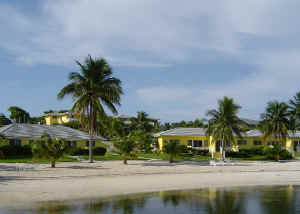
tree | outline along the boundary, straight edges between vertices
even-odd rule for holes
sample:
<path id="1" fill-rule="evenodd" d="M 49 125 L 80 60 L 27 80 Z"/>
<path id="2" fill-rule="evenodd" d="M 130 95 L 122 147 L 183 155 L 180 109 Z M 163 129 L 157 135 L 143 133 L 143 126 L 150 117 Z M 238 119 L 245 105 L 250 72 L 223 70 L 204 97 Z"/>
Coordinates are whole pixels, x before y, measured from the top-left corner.
<path id="1" fill-rule="evenodd" d="M 270 136 L 280 140 L 281 142 L 279 143 L 285 142 L 286 140 L 289 136 L 289 129 L 291 124 L 290 121 L 290 116 L 289 107 L 286 103 L 282 102 L 279 102 L 275 100 L 275 101 L 270 102 L 267 104 L 266 111 L 261 116 L 262 121 L 260 125 L 260 128 L 263 133 L 265 138 L 271 137 Z"/>
<path id="2" fill-rule="evenodd" d="M 72 81 L 61 90 L 58 95 L 58 99 L 63 99 L 67 95 L 72 95 L 74 102 L 72 110 L 79 119 L 84 127 L 85 123 L 89 131 L 90 138 L 89 149 L 89 162 L 93 163 L 93 149 L 92 142 L 97 130 L 97 118 L 102 119 L 106 117 L 106 113 L 103 106 L 105 106 L 116 115 L 117 112 L 116 105 L 120 106 L 120 97 L 123 93 L 120 80 L 112 76 L 112 70 L 104 58 L 94 60 L 91 56 L 87 56 L 84 65 L 77 61 L 75 62 L 79 65 L 81 72 L 71 72 L 69 75 L 69 80 Z"/>
<path id="3" fill-rule="evenodd" d="M 184 151 L 185 149 L 185 145 L 180 144 L 180 142 L 176 140 L 173 141 L 171 140 L 169 141 L 164 142 L 163 151 L 165 153 L 169 155 L 169 162 L 172 163 L 174 162 L 174 157 L 178 155 Z"/>
<path id="4" fill-rule="evenodd" d="M 210 117 L 208 127 L 206 131 L 206 136 L 212 136 L 216 139 L 221 139 L 222 141 L 221 150 L 222 154 L 222 158 L 225 159 L 225 146 L 229 146 L 232 141 L 233 143 L 236 135 L 241 139 L 244 128 L 247 124 L 237 116 L 238 113 L 241 107 L 235 103 L 233 99 L 226 97 L 222 98 L 224 99 L 218 101 L 218 109 L 209 110 L 207 113 L 207 116 Z"/>
<path id="5" fill-rule="evenodd" d="M 154 142 L 154 137 L 149 133 L 142 130 L 138 130 L 134 132 L 133 131 L 134 136 L 135 136 L 138 143 L 137 144 L 138 150 L 146 153 L 150 153 L 152 151 Z"/>
<path id="6" fill-rule="evenodd" d="M 0 127 L 11 124 L 11 122 L 4 114 L 0 114 Z"/>
<path id="7" fill-rule="evenodd" d="M 300 128 L 299 125 L 300 127 L 300 92 L 298 92 L 291 100 L 290 98 L 289 105 L 290 116 L 291 122 L 291 127 L 290 125 L 291 130 L 296 130 Z"/>
<path id="8" fill-rule="evenodd" d="M 10 114 L 9 118 L 15 122 L 18 123 L 29 123 L 30 121 L 30 114 L 21 108 L 16 106 L 11 106 L 10 108 L 9 106 L 8 112 L 9 110 Z"/>
<path id="9" fill-rule="evenodd" d="M 132 125 L 133 125 L 132 129 L 137 129 L 142 130 L 146 132 L 151 132 L 155 129 L 152 123 L 156 122 L 154 120 L 149 118 L 148 114 L 146 112 L 140 111 L 142 112 L 137 112 L 137 116 L 136 118 L 132 118 Z"/>
<path id="10" fill-rule="evenodd" d="M 53 139 L 46 133 L 40 138 L 42 139 L 37 140 L 34 142 L 32 150 L 34 157 L 39 158 L 43 158 L 49 160 L 52 168 L 55 168 L 56 161 L 60 158 L 64 156 L 66 153 L 70 151 L 71 147 L 66 140 L 62 139 Z"/>
<path id="11" fill-rule="evenodd" d="M 128 135 L 128 136 L 120 138 L 118 138 L 115 140 L 114 141 L 114 146 L 118 149 L 120 153 L 123 157 L 123 163 L 126 164 L 129 157 L 132 156 L 134 151 L 136 147 L 136 140 L 135 136 L 131 135 Z"/>

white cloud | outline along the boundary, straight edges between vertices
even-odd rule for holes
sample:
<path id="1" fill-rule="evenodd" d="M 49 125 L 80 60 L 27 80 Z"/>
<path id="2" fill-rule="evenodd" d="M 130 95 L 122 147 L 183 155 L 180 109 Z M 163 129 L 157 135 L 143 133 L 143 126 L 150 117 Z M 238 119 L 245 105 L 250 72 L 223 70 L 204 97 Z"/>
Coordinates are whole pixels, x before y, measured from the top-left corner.
<path id="1" fill-rule="evenodd" d="M 249 0 L 242 1 L 230 0 L 219 0 L 207 1 L 191 0 L 187 3 L 179 0 L 153 0 L 149 1 L 133 0 L 104 0 L 100 1 L 84 0 L 59 0 L 55 1 L 48 0 L 42 3 L 41 17 L 33 17 L 10 6 L 0 3 L 0 22 L 4 30 L 0 35 L 0 48 L 9 52 L 20 63 L 31 66 L 37 64 L 73 65 L 75 60 L 80 60 L 88 54 L 95 56 L 105 56 L 114 66 L 131 67 L 146 67 L 155 68 L 172 66 L 175 62 L 180 64 L 209 62 L 217 64 L 219 59 L 228 57 L 235 63 L 247 64 L 253 66 L 253 70 L 248 74 L 230 82 L 214 84 L 212 82 L 197 88 L 187 86 L 159 85 L 138 89 L 137 93 L 141 100 L 157 112 L 167 112 L 170 116 L 173 112 L 189 117 L 203 113 L 208 109 L 215 106 L 217 99 L 226 95 L 233 97 L 244 106 L 244 114 L 258 115 L 268 100 L 277 98 L 284 99 L 299 90 L 298 85 L 300 65 L 299 26 L 299 1 Z M 219 71 L 232 75 L 230 71 L 225 70 Z"/>

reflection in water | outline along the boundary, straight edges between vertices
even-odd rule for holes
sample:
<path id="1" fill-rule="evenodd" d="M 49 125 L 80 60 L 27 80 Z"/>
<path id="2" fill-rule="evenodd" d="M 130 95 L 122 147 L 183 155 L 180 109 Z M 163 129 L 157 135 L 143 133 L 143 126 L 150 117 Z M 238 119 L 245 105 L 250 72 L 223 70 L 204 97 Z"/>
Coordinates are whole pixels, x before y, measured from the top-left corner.
<path id="1" fill-rule="evenodd" d="M 298 202 L 300 191 L 300 186 L 288 186 L 233 188 L 210 188 L 199 190 L 190 190 L 163 192 L 147 194 L 131 195 L 107 199 L 72 202 L 46 203 L 38 203 L 32 210 L 22 211 L 14 211 L 8 212 L 15 214 L 19 213 L 34 214 L 99 214 L 103 213 L 112 214 L 135 214 L 139 213 L 148 214 L 152 213 L 159 214 L 173 213 L 210 214 L 250 214 L 254 213 L 259 214 L 277 214 L 281 213 L 288 214 L 300 213 L 300 201 Z M 9 213 L 4 211 L 0 213 Z"/>

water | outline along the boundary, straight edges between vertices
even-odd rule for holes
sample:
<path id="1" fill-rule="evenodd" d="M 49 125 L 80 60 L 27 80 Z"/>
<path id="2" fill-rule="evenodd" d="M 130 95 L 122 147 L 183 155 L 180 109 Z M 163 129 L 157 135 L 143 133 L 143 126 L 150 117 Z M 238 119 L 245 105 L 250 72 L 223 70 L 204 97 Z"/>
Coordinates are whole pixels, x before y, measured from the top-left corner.
<path id="1" fill-rule="evenodd" d="M 230 188 L 207 188 L 199 190 L 188 190 L 140 194 L 122 196 L 105 199 L 95 199 L 83 201 L 63 202 L 39 203 L 34 204 L 30 209 L 20 210 L 0 210 L 0 214 L 70 214 L 136 214 L 166 214 L 170 213 L 175 214 L 247 214 L 289 214 L 300 213 L 300 186 L 290 186 L 254 187 Z"/>

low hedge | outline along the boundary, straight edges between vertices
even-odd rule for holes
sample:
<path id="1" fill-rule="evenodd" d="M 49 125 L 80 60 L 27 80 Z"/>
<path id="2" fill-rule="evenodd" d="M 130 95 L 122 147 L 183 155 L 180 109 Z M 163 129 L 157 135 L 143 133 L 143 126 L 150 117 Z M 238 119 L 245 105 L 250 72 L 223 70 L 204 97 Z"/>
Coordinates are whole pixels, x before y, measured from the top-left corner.
<path id="1" fill-rule="evenodd" d="M 5 156 L 3 157 L 16 156 L 32 156 L 32 149 L 30 145 L 25 145 L 15 146 L 9 145 L 5 145 L 0 147 L 0 152 Z"/>
<path id="2" fill-rule="evenodd" d="M 82 148 L 78 147 L 76 148 L 74 148 L 70 153 L 70 155 L 87 155 L 89 154 L 89 150 L 87 149 Z M 94 153 L 94 155 L 98 155 L 103 156 L 106 154 L 107 150 L 106 148 L 102 147 L 97 147 L 93 149 Z"/>

